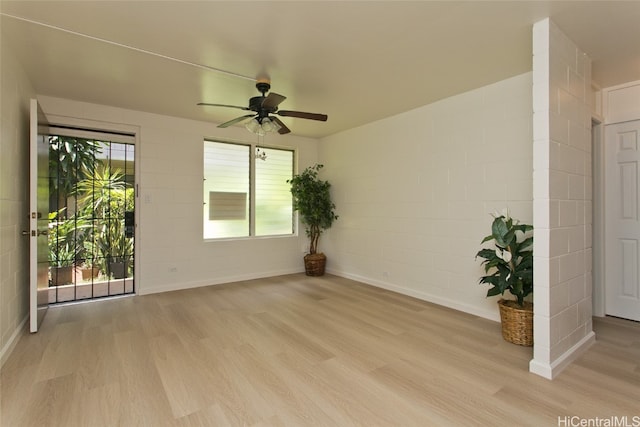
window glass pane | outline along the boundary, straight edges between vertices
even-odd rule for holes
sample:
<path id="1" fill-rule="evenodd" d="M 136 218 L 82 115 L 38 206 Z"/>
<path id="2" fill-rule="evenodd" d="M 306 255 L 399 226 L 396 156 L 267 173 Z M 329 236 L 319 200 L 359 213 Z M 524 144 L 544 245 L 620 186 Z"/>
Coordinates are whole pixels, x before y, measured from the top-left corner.
<path id="1" fill-rule="evenodd" d="M 203 235 L 205 239 L 215 238 L 244 237 L 249 235 L 249 157 L 250 147 L 241 145 L 208 141 L 204 141 L 204 207 L 203 216 L 204 220 Z M 216 206 L 209 206 L 214 202 Z M 243 205 L 238 202 L 243 201 Z"/>
<path id="2" fill-rule="evenodd" d="M 286 181 L 292 178 L 293 168 L 293 151 L 274 149 L 260 147 L 260 151 L 264 151 L 266 159 L 256 158 L 255 162 L 256 186 L 255 216 L 256 222 L 255 232 L 257 236 L 291 234 L 293 233 L 293 220 L 292 197 L 290 190 L 290 185 Z"/>

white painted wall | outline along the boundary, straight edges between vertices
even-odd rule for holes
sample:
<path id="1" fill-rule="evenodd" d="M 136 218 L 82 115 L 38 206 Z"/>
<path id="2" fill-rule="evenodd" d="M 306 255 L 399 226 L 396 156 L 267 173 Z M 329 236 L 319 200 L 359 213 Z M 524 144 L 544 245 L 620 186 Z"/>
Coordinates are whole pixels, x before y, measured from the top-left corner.
<path id="1" fill-rule="evenodd" d="M 29 131 L 29 99 L 36 95 L 19 64 L 3 38 L 0 50 L 1 54 L 0 65 L 0 199 L 0 366 L 8 355 L 20 332 L 28 314 L 28 249 L 29 239 L 21 236 L 21 231 L 28 228 L 28 171 Z"/>
<path id="2" fill-rule="evenodd" d="M 534 177 L 534 269 L 535 273 L 534 294 L 534 358 L 530 364 L 530 371 L 551 379 L 595 340 L 592 325 L 592 166 L 591 145 L 591 61 L 549 18 L 535 24 L 533 33 Z"/>
<path id="3" fill-rule="evenodd" d="M 305 235 L 273 238 L 251 238 L 235 240 L 205 242 L 202 237 L 202 217 L 203 141 L 205 137 L 240 141 L 255 142 L 257 137 L 240 127 L 220 129 L 214 124 L 49 97 L 38 96 L 43 110 L 51 122 L 64 122 L 107 129 L 137 129 L 137 180 L 141 188 L 137 200 L 138 224 L 136 239 L 136 286 L 139 294 L 145 294 L 291 273 L 303 271 L 302 250 L 307 240 Z M 317 140 L 287 135 L 267 135 L 264 141 L 265 145 L 293 147 L 297 150 L 299 170 L 316 162 L 317 156 Z"/>
<path id="4" fill-rule="evenodd" d="M 324 138 L 320 143 L 319 159 L 325 166 L 323 176 L 332 183 L 332 193 L 340 218 L 321 239 L 320 246 L 328 255 L 327 271 L 498 321 L 497 298 L 485 298 L 487 287 L 477 283 L 483 271 L 475 255 L 483 238 L 490 233 L 493 212 L 508 207 L 513 217 L 527 223 L 532 223 L 532 73 L 527 73 L 404 113 Z"/>

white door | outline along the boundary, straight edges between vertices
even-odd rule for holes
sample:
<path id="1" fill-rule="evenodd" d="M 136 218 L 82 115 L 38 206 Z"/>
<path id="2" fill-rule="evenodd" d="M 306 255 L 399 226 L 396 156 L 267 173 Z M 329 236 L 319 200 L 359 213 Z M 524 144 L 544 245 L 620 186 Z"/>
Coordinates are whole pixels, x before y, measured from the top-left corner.
<path id="1" fill-rule="evenodd" d="M 605 133 L 605 242 L 606 249 L 605 264 L 605 308 L 606 314 L 633 320 L 640 321 L 640 220 L 639 216 L 640 182 L 640 120 L 607 126 Z"/>
<path id="2" fill-rule="evenodd" d="M 47 139 L 38 133 L 38 107 L 37 100 L 32 99 L 30 103 L 30 228 L 27 232 L 30 240 L 30 332 L 36 332 L 46 312 L 48 305 L 48 270 L 49 266 L 48 259 L 48 240 L 47 242 L 49 192 L 48 161 L 49 148 Z"/>

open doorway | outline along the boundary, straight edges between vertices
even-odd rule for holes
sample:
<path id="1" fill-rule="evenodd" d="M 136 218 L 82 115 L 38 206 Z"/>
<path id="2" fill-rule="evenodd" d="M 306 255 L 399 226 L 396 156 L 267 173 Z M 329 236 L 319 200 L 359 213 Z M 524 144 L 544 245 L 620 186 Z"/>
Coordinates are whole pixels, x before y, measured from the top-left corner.
<path id="1" fill-rule="evenodd" d="M 49 283 L 49 303 L 67 302 L 134 293 L 135 205 L 135 145 L 122 134 L 112 139 L 109 134 L 102 134 L 97 137 L 77 131 L 61 132 L 57 130 L 46 135 L 49 145 L 49 216 L 48 239 Z"/>

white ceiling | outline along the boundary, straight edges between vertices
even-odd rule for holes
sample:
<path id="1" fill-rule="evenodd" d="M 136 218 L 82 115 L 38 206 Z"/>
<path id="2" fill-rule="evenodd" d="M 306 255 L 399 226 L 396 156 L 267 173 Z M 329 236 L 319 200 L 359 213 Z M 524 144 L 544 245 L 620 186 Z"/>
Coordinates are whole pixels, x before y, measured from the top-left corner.
<path id="1" fill-rule="evenodd" d="M 411 1 L 257 1 L 4 1 L 0 2 L 2 37 L 17 55 L 37 92 L 42 94 L 174 116 L 221 123 L 245 113 L 237 109 L 195 106 L 199 101 L 247 106 L 249 97 L 258 95 L 253 80 L 260 75 L 270 76 L 273 91 L 288 97 L 279 108 L 329 114 L 327 123 L 286 117 L 282 119 L 297 135 L 320 137 L 383 118 L 531 70 L 531 32 L 533 23 L 549 15 L 593 60 L 593 79 L 601 88 L 640 79 L 640 1 L 495 1 Z"/>

